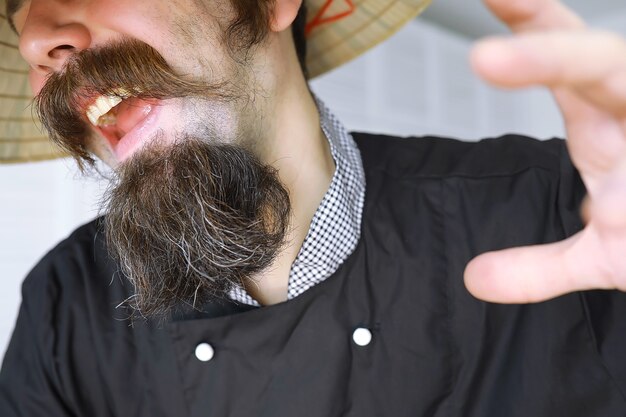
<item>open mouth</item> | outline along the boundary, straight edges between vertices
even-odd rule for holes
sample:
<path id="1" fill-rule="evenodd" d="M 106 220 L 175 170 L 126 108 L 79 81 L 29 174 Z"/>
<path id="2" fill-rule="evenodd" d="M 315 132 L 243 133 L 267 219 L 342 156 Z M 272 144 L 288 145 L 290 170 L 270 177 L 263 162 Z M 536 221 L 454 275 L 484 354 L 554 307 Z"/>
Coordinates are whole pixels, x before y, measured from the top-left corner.
<path id="1" fill-rule="evenodd" d="M 98 97 L 86 108 L 85 115 L 90 122 L 107 140 L 120 161 L 124 159 L 140 144 L 142 133 L 146 133 L 148 125 L 152 125 L 157 113 L 155 110 L 159 107 L 159 101 L 155 99 L 140 99 L 118 91 L 115 95 L 102 95 Z"/>

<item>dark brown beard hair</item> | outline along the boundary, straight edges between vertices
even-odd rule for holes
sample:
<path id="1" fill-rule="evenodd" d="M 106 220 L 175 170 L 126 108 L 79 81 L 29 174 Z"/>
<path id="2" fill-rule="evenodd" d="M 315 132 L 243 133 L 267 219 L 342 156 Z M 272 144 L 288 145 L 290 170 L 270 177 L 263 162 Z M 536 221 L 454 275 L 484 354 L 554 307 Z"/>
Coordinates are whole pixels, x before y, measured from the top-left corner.
<path id="1" fill-rule="evenodd" d="M 236 86 L 231 82 L 220 80 L 210 83 L 186 78 L 176 73 L 156 50 L 144 43 L 136 40 L 124 40 L 106 46 L 84 50 L 72 56 L 68 61 L 63 71 L 51 74 L 41 91 L 35 99 L 36 111 L 51 140 L 75 158 L 81 170 L 87 165 L 93 165 L 94 161 L 85 146 L 85 140 L 90 134 L 90 125 L 85 115 L 85 102 L 100 95 L 110 95 L 124 98 L 128 95 L 144 99 L 154 98 L 159 99 L 186 97 L 198 97 L 227 102 L 243 97 L 245 86 Z"/>
<path id="2" fill-rule="evenodd" d="M 210 300 L 225 298 L 233 285 L 242 285 L 271 264 L 283 245 L 289 222 L 290 206 L 288 193 L 279 180 L 274 168 L 262 164 L 252 153 L 236 146 L 210 143 L 205 139 L 184 138 L 171 145 L 164 145 L 157 140 L 147 145 L 120 166 L 117 178 L 107 193 L 108 211 L 105 217 L 105 232 L 109 251 L 119 263 L 122 272 L 134 285 L 135 293 L 127 302 L 136 312 L 146 317 L 164 317 L 174 309 L 190 307 L 197 309 Z"/>

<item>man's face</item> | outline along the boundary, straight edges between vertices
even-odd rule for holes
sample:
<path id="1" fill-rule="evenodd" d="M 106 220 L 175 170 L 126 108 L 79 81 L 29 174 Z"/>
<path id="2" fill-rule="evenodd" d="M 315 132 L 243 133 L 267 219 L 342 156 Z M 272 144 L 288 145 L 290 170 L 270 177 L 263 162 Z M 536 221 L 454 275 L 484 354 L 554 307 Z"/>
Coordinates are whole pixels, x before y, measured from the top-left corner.
<path id="1" fill-rule="evenodd" d="M 249 95 L 259 87 L 249 77 L 249 68 L 235 61 L 223 45 L 223 29 L 233 17 L 230 5 L 226 2 L 191 0 L 114 0 L 70 1 L 26 0 L 19 4 L 12 18 L 20 37 L 20 51 L 31 67 L 30 78 L 33 93 L 39 94 L 51 74 L 62 74 L 70 60 L 82 51 L 112 48 L 121 41 L 129 40 L 152 47 L 178 77 L 215 88 L 228 89 L 229 100 L 215 100 L 215 96 L 224 95 L 226 91 L 208 91 L 176 97 L 160 97 L 160 91 L 138 91 L 127 86 L 114 90 L 112 94 L 102 94 L 98 91 L 90 91 L 91 85 L 82 85 L 82 91 L 71 92 L 79 96 L 72 105 L 80 115 L 86 129 L 81 133 L 85 138 L 72 137 L 72 141 L 82 141 L 85 147 L 113 167 L 125 160 L 144 144 L 159 135 L 161 140 L 172 141 L 182 134 L 209 135 L 224 142 L 233 142 L 236 137 L 253 136 L 254 112 L 244 104 L 252 102 Z M 106 53 L 87 64 L 104 68 L 111 64 Z M 66 119 L 68 115 L 52 114 L 51 118 Z M 132 84 L 146 85 L 140 79 Z M 121 73 L 128 70 L 123 66 L 119 66 Z M 85 72 L 79 65 L 77 73 Z M 238 100 L 232 95 L 237 90 Z M 132 78 L 124 81 L 128 83 L 133 82 Z"/>
<path id="2" fill-rule="evenodd" d="M 255 149 L 269 130 L 260 123 L 268 121 L 265 105 L 270 94 L 254 68 L 257 51 L 233 50 L 224 47 L 224 29 L 234 19 L 228 2 L 220 1 L 183 0 L 29 0 L 21 2 L 12 17 L 20 38 L 20 51 L 31 66 L 30 78 L 40 116 L 51 137 L 80 158 L 87 149 L 116 169 L 107 200 L 105 231 L 109 248 L 137 293 L 128 301 L 144 315 L 164 312 L 183 303 L 197 308 L 210 297 L 224 297 L 233 284 L 243 284 L 270 266 L 281 248 L 289 222 L 290 199 L 275 170 L 261 162 Z"/>

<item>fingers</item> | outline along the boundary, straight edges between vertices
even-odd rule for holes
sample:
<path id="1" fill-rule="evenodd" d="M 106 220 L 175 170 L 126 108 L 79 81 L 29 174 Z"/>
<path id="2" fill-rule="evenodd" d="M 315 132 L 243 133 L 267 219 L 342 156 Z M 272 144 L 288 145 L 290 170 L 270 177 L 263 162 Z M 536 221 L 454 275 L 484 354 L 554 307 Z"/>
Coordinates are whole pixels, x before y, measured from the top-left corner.
<path id="1" fill-rule="evenodd" d="M 624 138 L 626 127 L 621 119 L 610 112 L 604 111 L 602 103 L 607 99 L 601 95 L 602 90 L 607 89 L 607 85 L 601 83 L 596 87 L 575 90 L 555 89 L 554 94 L 561 108 L 567 130 L 567 143 L 570 156 L 574 164 L 583 175 L 585 184 L 590 195 L 594 196 L 599 186 L 626 153 L 626 142 Z M 618 113 L 621 106 L 610 103 L 610 107 L 617 109 L 612 113 Z"/>
<path id="2" fill-rule="evenodd" d="M 605 80 L 619 71 L 626 71 L 626 45 L 620 37 L 609 32 L 567 31 L 551 31 L 544 33 L 531 33 L 509 38 L 490 38 L 478 43 L 474 49 L 471 57 L 474 68 L 488 80 L 506 87 L 521 87 L 539 84 L 550 86 L 557 86 L 577 84 L 581 86 Z"/>
<path id="3" fill-rule="evenodd" d="M 484 0 L 489 9 L 514 32 L 521 32 L 546 29 L 580 29 L 585 27 L 584 22 L 572 11 L 556 0 Z"/>
<path id="4" fill-rule="evenodd" d="M 619 254 L 620 258 L 626 258 L 626 154 L 620 161 L 600 187 L 588 205 L 589 218 L 592 219 L 593 223 L 602 237 L 610 239 L 618 239 L 623 236 L 623 246 L 619 249 L 623 252 Z M 626 269 L 626 261 L 623 261 L 624 266 Z"/>
<path id="5" fill-rule="evenodd" d="M 614 288 L 626 290 L 626 158 L 617 166 L 596 197 L 587 202 L 585 210 L 589 213 L 589 222 L 583 231 L 563 241 L 551 244 L 509 249 L 484 254 L 477 257 L 468 264 L 465 271 L 465 283 L 468 289 L 474 296 L 487 301 L 507 303 L 522 303 L 542 301 L 568 292 L 598 288 Z"/>
<path id="6" fill-rule="evenodd" d="M 470 262 L 465 271 L 466 286 L 474 295 L 488 301 L 519 303 L 540 301 L 572 291 L 596 288 L 615 288 L 626 290 L 626 144 L 624 140 L 626 129 L 626 42 L 614 34 L 587 30 L 579 17 L 556 0 L 484 0 L 493 12 L 518 35 L 511 38 L 493 38 L 480 42 L 472 52 L 471 61 L 476 72 L 486 80 L 500 87 L 515 88 L 542 85 L 552 89 L 565 117 L 569 139 L 568 144 L 572 158 L 583 175 L 591 197 L 584 209 L 587 225 L 582 232 L 564 241 L 547 245 L 510 249 L 481 255 Z"/>
<path id="7" fill-rule="evenodd" d="M 551 31 L 543 33 L 524 33 L 511 38 L 493 38 L 479 43 L 472 53 L 471 60 L 475 71 L 486 80 L 500 87 L 513 88 L 541 85 L 551 88 L 560 106 L 566 123 L 570 153 L 577 167 L 583 174 L 590 194 L 595 195 L 598 186 L 626 151 L 625 131 L 626 127 L 626 41 L 611 32 L 577 31 Z"/>
<path id="8" fill-rule="evenodd" d="M 538 85 L 544 85 L 552 88 L 567 87 L 589 95 L 592 100 L 607 110 L 621 114 L 626 113 L 626 43 L 618 36 L 609 32 L 571 31 L 551 31 L 543 33 L 529 33 L 510 38 L 492 38 L 479 42 L 472 52 L 471 58 L 472 66 L 477 73 L 488 81 L 500 87 L 517 88 Z"/>
<path id="9" fill-rule="evenodd" d="M 584 264 L 578 270 L 572 269 L 571 259 L 567 254 L 570 247 L 576 243 L 580 236 L 575 236 L 565 241 L 546 245 L 510 249 L 484 254 L 472 260 L 468 265 L 465 271 L 465 284 L 469 291 L 475 296 L 486 301 L 505 303 L 525 303 L 541 301 L 574 291 L 595 288 L 605 288 L 609 285 L 592 272 L 597 266 Z"/>

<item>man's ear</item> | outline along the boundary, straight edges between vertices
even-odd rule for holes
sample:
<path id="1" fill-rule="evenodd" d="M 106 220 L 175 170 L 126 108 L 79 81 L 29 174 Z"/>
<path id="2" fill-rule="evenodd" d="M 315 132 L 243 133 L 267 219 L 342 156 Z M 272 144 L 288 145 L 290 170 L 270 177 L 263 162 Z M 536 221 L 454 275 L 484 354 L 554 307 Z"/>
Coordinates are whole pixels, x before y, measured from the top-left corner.
<path id="1" fill-rule="evenodd" d="M 288 28 L 292 24 L 296 17 L 303 0 L 275 0 L 275 2 L 270 24 L 270 29 L 275 32 L 280 32 Z"/>

